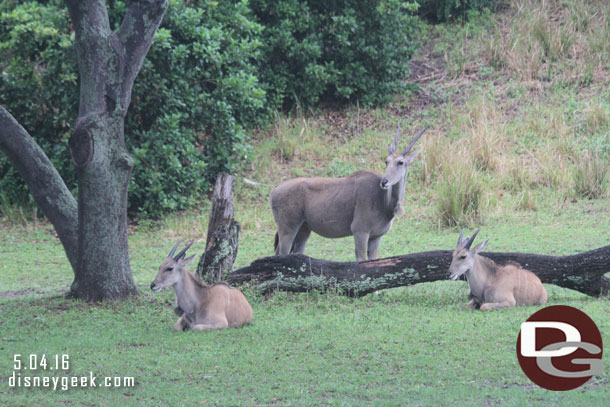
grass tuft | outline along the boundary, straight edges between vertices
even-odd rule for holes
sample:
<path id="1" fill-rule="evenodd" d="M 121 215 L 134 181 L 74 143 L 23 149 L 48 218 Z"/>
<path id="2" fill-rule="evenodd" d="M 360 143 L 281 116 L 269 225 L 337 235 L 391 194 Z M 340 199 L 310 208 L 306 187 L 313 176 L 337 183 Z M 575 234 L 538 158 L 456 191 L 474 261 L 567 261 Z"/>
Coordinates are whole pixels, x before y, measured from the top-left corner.
<path id="1" fill-rule="evenodd" d="M 477 171 L 469 161 L 461 160 L 456 160 L 451 168 L 447 168 L 443 173 L 436 187 L 437 207 L 438 215 L 443 224 L 450 226 L 459 226 L 466 225 L 471 226 L 481 221 L 481 205 L 483 188 L 481 183 L 478 179 Z"/>
<path id="2" fill-rule="evenodd" d="M 574 191 L 577 196 L 590 199 L 596 199 L 601 197 L 606 193 L 608 186 L 610 163 L 607 159 L 602 159 L 597 151 L 593 153 L 587 151 L 582 158 L 577 163 L 573 171 Z"/>

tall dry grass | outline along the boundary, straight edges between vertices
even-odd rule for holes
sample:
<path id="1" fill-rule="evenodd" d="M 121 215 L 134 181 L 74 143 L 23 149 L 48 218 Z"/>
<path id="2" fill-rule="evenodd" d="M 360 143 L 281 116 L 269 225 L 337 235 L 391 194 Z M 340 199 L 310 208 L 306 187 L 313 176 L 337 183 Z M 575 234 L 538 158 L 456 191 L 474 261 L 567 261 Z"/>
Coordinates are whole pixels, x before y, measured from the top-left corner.
<path id="1" fill-rule="evenodd" d="M 610 160 L 601 158 L 597 151 L 594 152 L 586 151 L 577 163 L 573 172 L 574 187 L 574 191 L 577 196 L 591 199 L 595 199 L 604 196 L 607 190 L 610 177 Z"/>
<path id="2" fill-rule="evenodd" d="M 496 27 L 488 39 L 483 41 L 483 55 L 492 66 L 513 72 L 518 79 L 529 83 L 542 80 L 547 82 L 557 80 L 570 83 L 587 84 L 603 71 L 610 55 L 610 25 L 608 19 L 610 4 L 602 0 L 585 1 L 525 0 L 510 1 L 510 12 L 500 15 L 497 19 Z"/>

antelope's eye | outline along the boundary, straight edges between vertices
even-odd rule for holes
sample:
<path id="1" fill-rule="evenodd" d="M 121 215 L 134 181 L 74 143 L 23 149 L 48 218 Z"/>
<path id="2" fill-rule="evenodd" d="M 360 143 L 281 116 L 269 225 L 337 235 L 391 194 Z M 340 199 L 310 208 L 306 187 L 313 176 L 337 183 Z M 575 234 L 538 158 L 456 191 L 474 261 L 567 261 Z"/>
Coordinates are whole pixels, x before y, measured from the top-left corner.
<path id="1" fill-rule="evenodd" d="M 466 255 L 463 255 L 459 257 L 460 260 L 464 260 L 466 257 Z"/>
<path id="2" fill-rule="evenodd" d="M 398 165 L 400 166 L 405 164 L 404 163 L 403 161 L 398 161 Z"/>
<path id="3" fill-rule="evenodd" d="M 169 272 L 173 271 L 174 267 L 170 267 L 166 268 L 165 272 Z"/>

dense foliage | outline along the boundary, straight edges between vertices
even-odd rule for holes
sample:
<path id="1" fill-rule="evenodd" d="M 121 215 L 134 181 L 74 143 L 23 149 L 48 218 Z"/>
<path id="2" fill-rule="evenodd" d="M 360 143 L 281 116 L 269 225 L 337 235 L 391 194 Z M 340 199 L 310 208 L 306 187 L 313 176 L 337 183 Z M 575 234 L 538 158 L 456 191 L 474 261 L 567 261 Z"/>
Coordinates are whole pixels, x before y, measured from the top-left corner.
<path id="1" fill-rule="evenodd" d="M 170 6 L 135 84 L 130 109 L 126 119 L 126 140 L 136 164 L 130 185 L 129 212 L 156 216 L 167 210 L 183 209 L 196 203 L 218 171 L 231 168 L 246 155 L 246 128 L 260 124 L 268 111 L 265 96 L 256 75 L 261 56 L 259 51 L 262 26 L 253 22 L 246 2 L 213 3 L 170 0 Z M 67 10 L 59 0 L 44 2 L 24 2 L 16 6 L 8 1 L 2 4 L 0 16 L 0 47 L 2 76 L 0 80 L 0 101 L 36 139 L 54 163 L 70 188 L 75 188 L 76 182 L 67 144 L 71 127 L 78 111 L 78 68 L 73 44 L 74 38 Z M 0 156 L 0 185 L 4 200 L 23 202 L 28 196 L 22 181 L 5 158 Z M 117 28 L 125 8 L 124 1 L 110 1 L 110 23 Z"/>
<path id="2" fill-rule="evenodd" d="M 33 2 L 15 6 L 9 1 L 2 3 L 0 11 L 0 103 L 15 116 L 18 120 L 32 135 L 51 160 L 71 188 L 75 185 L 75 174 L 67 145 L 71 126 L 77 115 L 78 109 L 78 70 L 75 51 L 73 46 L 74 36 L 68 28 L 69 20 L 67 9 L 53 5 L 41 5 Z M 0 155 L 0 193 L 3 199 L 23 203 L 28 200 L 28 194 L 22 180 L 3 155 Z"/>
<path id="3" fill-rule="evenodd" d="M 416 48 L 415 38 L 419 20 L 411 14 L 417 9 L 416 3 L 393 0 L 342 1 L 292 0 L 283 1 L 237 0 L 222 2 L 198 0 L 170 0 L 170 6 L 135 84 L 125 129 L 127 142 L 136 163 L 130 187 L 129 212 L 157 216 L 165 211 L 183 209 L 196 203 L 219 171 L 232 170 L 248 156 L 247 130 L 266 123 L 275 109 L 290 109 L 297 103 L 310 107 L 323 103 L 348 103 L 358 101 L 364 105 L 380 104 L 399 91 L 407 72 L 407 63 Z M 67 10 L 60 0 L 33 1 L 5 0 L 0 3 L 0 101 L 35 138 L 56 166 L 70 188 L 75 189 L 76 180 L 67 144 L 78 109 L 78 68 L 73 44 L 74 36 Z M 4 156 L 0 158 L 0 197 L 3 201 L 24 202 L 29 199 L 26 187 Z M 126 1 L 109 0 L 111 25 L 116 28 L 121 21 Z"/>
<path id="4" fill-rule="evenodd" d="M 399 91 L 407 74 L 407 63 L 416 48 L 415 36 L 419 21 L 409 13 L 417 9 L 417 4 L 396 0 L 381 1 L 373 0 L 349 0 L 345 1 L 295 0 L 276 1 L 252 0 L 251 6 L 260 23 L 264 26 L 263 37 L 265 60 L 261 73 L 272 103 L 276 106 L 291 106 L 296 102 L 308 107 L 320 101 L 359 101 L 366 106 L 386 101 L 391 96 Z"/>

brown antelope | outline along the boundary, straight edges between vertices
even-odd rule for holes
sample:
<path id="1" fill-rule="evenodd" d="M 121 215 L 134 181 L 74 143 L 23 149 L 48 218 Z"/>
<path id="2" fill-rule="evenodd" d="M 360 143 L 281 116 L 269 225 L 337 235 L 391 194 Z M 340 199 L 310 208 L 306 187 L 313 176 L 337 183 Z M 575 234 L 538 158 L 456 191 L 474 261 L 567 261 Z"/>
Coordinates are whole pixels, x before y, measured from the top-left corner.
<path id="1" fill-rule="evenodd" d="M 471 238 L 463 239 L 463 230 L 458 239 L 457 247 L 453 253 L 452 263 L 449 268 L 449 279 L 457 280 L 461 275 L 465 275 L 470 289 L 467 309 L 492 310 L 507 307 L 511 308 L 517 305 L 541 305 L 547 302 L 547 293 L 540 280 L 535 274 L 522 268 L 516 263 L 499 266 L 492 260 L 479 254 L 486 245 L 489 239 L 471 249 L 471 245 L 479 231 L 478 228 Z"/>
<path id="2" fill-rule="evenodd" d="M 417 134 L 402 153 L 396 153 L 400 127 L 396 131 L 393 144 L 388 144 L 388 155 L 385 161 L 387 170 L 383 176 L 370 171 L 360 171 L 342 178 L 295 178 L 281 182 L 271 192 L 271 206 L 277 227 L 275 238 L 275 254 L 303 253 L 307 241 L 312 231 L 326 238 L 338 238 L 353 235 L 355 243 L 355 254 L 358 262 L 377 258 L 381 237 L 389 231 L 394 217 L 400 210 L 404 196 L 408 167 L 415 159 L 420 150 L 410 153 L 413 146 L 427 128 Z"/>
<path id="3" fill-rule="evenodd" d="M 177 304 L 176 312 L 180 317 L 173 328 L 177 330 L 191 329 L 196 330 L 209 330 L 230 327 L 236 327 L 252 322 L 252 308 L 243 294 L 237 289 L 222 283 L 209 286 L 202 282 L 193 274 L 185 269 L 195 256 L 185 258 L 186 252 L 194 242 L 190 243 L 173 258 L 172 257 L 180 242 L 178 242 L 172 249 L 167 257 L 159 268 L 158 274 L 150 286 L 151 290 L 157 292 L 167 287 L 173 286 L 175 292 Z"/>

